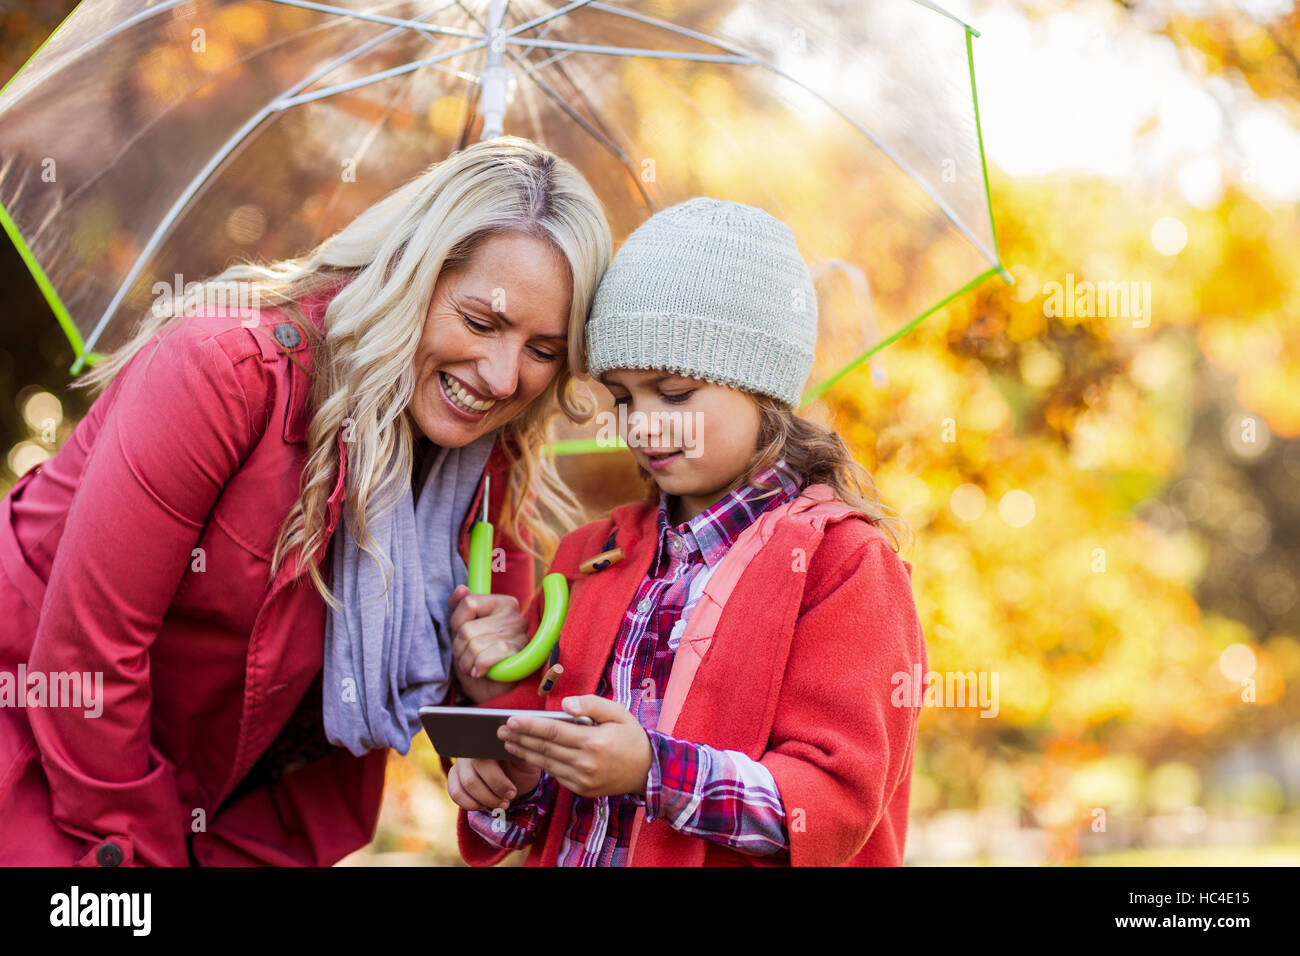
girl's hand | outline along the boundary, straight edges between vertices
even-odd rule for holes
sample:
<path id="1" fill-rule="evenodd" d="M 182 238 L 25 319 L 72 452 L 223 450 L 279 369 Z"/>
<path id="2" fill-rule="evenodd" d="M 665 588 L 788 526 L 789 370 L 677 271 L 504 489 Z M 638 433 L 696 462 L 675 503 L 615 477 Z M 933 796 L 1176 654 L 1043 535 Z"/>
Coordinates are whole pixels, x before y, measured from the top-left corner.
<path id="1" fill-rule="evenodd" d="M 528 642 L 525 619 L 519 611 L 517 599 L 508 595 L 471 595 L 467 586 L 459 585 L 449 594 L 448 605 L 451 615 L 449 624 L 453 635 L 452 654 L 456 680 L 468 696 L 478 704 L 513 689 L 517 682 L 501 682 L 490 680 L 485 676 L 488 669 L 497 662 L 521 650 Z"/>
<path id="2" fill-rule="evenodd" d="M 514 799 L 530 792 L 539 783 L 541 772 L 518 760 L 500 761 L 485 759 L 462 758 L 455 761 L 448 775 L 448 791 L 451 798 L 458 806 L 469 811 L 477 810 L 490 811 L 497 809 L 507 809 Z"/>
<path id="3" fill-rule="evenodd" d="M 497 732 L 513 756 L 549 774 L 574 793 L 585 797 L 628 794 L 644 796 L 652 758 L 649 737 L 634 716 L 620 704 L 596 694 L 565 698 L 562 703 L 565 712 L 575 716 L 587 715 L 597 723 L 593 727 L 556 719 L 513 716 Z"/>

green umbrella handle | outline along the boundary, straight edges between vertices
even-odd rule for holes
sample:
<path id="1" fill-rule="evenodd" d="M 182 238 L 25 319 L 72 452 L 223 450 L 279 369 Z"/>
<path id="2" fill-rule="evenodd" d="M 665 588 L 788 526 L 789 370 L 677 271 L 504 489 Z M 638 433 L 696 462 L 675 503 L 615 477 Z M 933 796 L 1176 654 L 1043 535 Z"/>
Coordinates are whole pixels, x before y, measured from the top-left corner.
<path id="1" fill-rule="evenodd" d="M 522 650 L 498 662 L 487 671 L 487 677 L 492 680 L 510 682 L 520 680 L 543 666 L 560 636 L 567 612 L 569 593 L 566 577 L 561 573 L 553 572 L 543 577 L 542 586 L 544 604 L 542 616 L 537 631 Z"/>
<path id="2" fill-rule="evenodd" d="M 480 521 L 474 524 L 471 530 L 469 549 L 468 576 L 468 586 L 472 594 L 489 594 L 491 590 L 491 563 L 493 547 L 494 529 L 492 523 Z"/>
<path id="3" fill-rule="evenodd" d="M 569 592 L 566 578 L 561 573 L 553 572 L 545 576 L 542 581 L 543 611 L 537 631 L 522 650 L 494 664 L 486 673 L 490 680 L 506 682 L 518 681 L 537 670 L 544 664 L 558 640 L 567 614 Z M 485 481 L 482 519 L 474 524 L 471 530 L 469 549 L 468 582 L 470 594 L 491 594 L 491 565 L 494 531 L 493 525 L 486 520 L 488 489 Z"/>

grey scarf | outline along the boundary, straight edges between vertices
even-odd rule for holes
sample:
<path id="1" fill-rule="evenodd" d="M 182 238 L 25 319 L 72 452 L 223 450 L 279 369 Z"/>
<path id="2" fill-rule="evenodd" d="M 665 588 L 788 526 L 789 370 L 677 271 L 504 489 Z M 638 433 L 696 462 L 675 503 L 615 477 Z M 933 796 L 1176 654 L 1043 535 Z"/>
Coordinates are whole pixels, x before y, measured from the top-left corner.
<path id="1" fill-rule="evenodd" d="M 385 574 L 375 560 L 355 544 L 342 517 L 334 534 L 333 591 L 343 604 L 327 616 L 324 647 L 323 716 L 327 739 L 359 756 L 371 749 L 390 747 L 405 755 L 420 727 L 418 708 L 442 703 L 450 682 L 451 644 L 447 598 L 456 585 L 468 583 L 467 567 L 458 550 L 460 528 L 475 495 L 496 437 L 495 431 L 462 448 L 430 447 L 416 501 L 410 485 L 391 511 L 367 522 L 376 544 L 391 560 L 389 591 L 385 597 Z"/>

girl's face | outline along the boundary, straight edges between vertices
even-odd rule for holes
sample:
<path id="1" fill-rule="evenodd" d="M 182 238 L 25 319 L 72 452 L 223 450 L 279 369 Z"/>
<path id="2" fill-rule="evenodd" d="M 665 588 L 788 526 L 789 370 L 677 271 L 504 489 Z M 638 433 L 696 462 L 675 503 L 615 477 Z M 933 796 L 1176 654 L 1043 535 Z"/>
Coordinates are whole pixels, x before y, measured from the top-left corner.
<path id="1" fill-rule="evenodd" d="M 435 285 L 414 363 L 415 390 L 407 409 L 418 429 L 433 442 L 444 447 L 461 447 L 507 423 L 545 389 L 566 362 L 571 283 L 567 263 L 551 244 L 528 234 L 508 233 L 486 238 L 468 261 L 443 271 Z"/>
<path id="2" fill-rule="evenodd" d="M 628 444 L 641 467 L 649 471 L 661 491 L 676 497 L 670 517 L 674 525 L 690 520 L 736 488 L 756 453 L 760 422 L 759 406 L 743 391 L 660 370 L 610 370 L 599 377 L 612 394 L 616 406 L 626 406 L 626 422 L 620 420 L 620 436 Z"/>

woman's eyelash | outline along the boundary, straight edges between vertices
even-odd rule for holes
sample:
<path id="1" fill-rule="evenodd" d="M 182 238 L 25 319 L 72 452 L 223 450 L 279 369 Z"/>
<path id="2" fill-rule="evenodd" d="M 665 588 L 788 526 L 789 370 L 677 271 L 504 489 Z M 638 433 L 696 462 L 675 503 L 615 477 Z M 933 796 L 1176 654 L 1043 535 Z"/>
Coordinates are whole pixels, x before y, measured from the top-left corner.
<path id="1" fill-rule="evenodd" d="M 492 331 L 492 326 L 474 321 L 463 311 L 459 313 L 466 325 L 474 331 L 480 333 L 486 333 Z M 539 349 L 534 348 L 533 350 L 540 360 L 550 362 L 555 361 L 561 357 L 558 353 L 554 353 Z"/>
<path id="2" fill-rule="evenodd" d="M 491 330 L 491 326 L 473 321 L 465 312 L 459 312 L 462 318 L 468 327 L 477 332 L 486 332 Z"/>
<path id="3" fill-rule="evenodd" d="M 693 394 L 693 390 L 672 395 L 661 393 L 663 400 L 672 404 L 679 404 L 684 402 Z M 626 404 L 630 401 L 630 396 L 623 396 L 612 399 L 615 406 Z"/>

